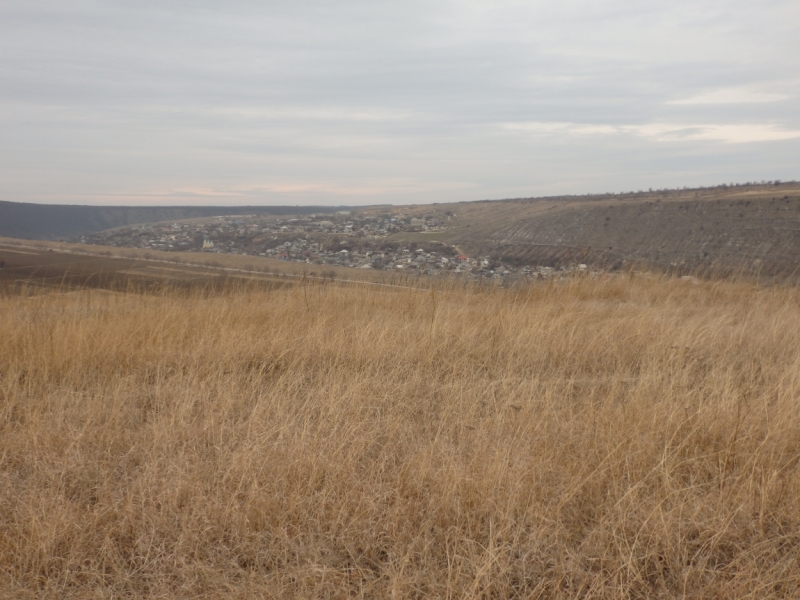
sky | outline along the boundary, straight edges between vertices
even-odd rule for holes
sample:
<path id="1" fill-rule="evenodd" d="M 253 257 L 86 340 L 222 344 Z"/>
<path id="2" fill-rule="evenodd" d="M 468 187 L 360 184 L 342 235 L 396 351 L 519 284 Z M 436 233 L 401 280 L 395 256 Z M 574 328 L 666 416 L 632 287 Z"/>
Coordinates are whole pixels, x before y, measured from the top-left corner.
<path id="1" fill-rule="evenodd" d="M 154 205 L 332 205 L 403 204 L 627 191 L 800 178 L 800 3 L 796 0 L 574 0 L 392 0 L 225 0 L 94 1 L 84 0 L 0 0 L 0 200 L 65 204 Z"/>

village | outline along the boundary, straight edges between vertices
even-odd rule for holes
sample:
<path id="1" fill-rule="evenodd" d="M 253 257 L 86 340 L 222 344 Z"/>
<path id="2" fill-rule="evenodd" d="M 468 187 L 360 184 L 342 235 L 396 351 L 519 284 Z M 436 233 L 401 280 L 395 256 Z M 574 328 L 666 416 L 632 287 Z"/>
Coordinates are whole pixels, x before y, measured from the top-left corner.
<path id="1" fill-rule="evenodd" d="M 444 231 L 447 215 L 404 216 L 387 214 L 353 214 L 349 211 L 341 211 L 335 214 L 310 215 L 299 218 L 269 218 L 253 215 L 224 216 L 190 222 L 141 225 L 114 229 L 80 237 L 72 241 L 89 244 L 147 249 L 168 252 L 177 251 L 269 257 L 280 260 L 318 265 L 335 265 L 352 268 L 385 270 L 430 276 L 450 274 L 479 279 L 525 278 L 532 277 L 541 279 L 564 275 L 565 267 L 533 266 L 515 267 L 487 256 L 471 257 L 461 253 L 453 246 L 436 241 L 409 241 L 400 239 L 394 234 Z M 566 271 L 587 270 L 586 265 L 577 265 Z"/>

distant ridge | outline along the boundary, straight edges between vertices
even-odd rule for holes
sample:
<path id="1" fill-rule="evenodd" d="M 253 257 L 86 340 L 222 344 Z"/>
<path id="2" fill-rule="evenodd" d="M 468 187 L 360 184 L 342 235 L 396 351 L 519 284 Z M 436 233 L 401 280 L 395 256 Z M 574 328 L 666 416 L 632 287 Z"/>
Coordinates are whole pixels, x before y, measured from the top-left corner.
<path id="1" fill-rule="evenodd" d="M 203 206 L 143 207 L 122 206 L 118 207 L 78 205 L 48 205 L 0 201 L 0 236 L 17 238 L 50 240 L 97 232 L 112 228 L 136 224 L 225 215 L 261 214 L 268 215 L 295 215 L 315 213 L 331 213 L 348 207 L 296 206 L 239 206 L 233 207 Z"/>
<path id="2" fill-rule="evenodd" d="M 683 272 L 757 272 L 766 276 L 800 278 L 800 182 L 790 181 L 717 186 L 712 188 L 681 189 L 566 197 L 528 198 L 490 202 L 461 203 L 447 206 L 454 215 L 446 240 L 457 245 L 468 256 L 493 256 L 510 264 L 555 266 L 584 263 L 611 269 L 639 265 Z"/>

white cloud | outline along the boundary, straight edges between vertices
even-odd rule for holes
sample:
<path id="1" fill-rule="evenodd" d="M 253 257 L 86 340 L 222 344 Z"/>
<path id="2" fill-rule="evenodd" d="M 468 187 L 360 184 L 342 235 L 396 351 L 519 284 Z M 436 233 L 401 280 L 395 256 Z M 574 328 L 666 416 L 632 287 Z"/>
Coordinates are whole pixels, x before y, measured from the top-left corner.
<path id="1" fill-rule="evenodd" d="M 566 122 L 522 122 L 512 123 L 501 123 L 501 127 L 506 130 L 527 132 L 540 135 L 586 135 L 613 134 L 621 132 L 620 128 L 611 125 L 597 124 L 585 124 Z"/>
<path id="2" fill-rule="evenodd" d="M 800 130 L 786 129 L 770 123 L 730 124 L 689 124 L 657 122 L 639 125 L 624 125 L 618 126 L 603 124 L 587 124 L 564 122 L 522 122 L 518 123 L 501 123 L 503 130 L 524 132 L 539 136 L 586 136 L 609 135 L 632 135 L 660 142 L 711 141 L 734 144 L 777 141 L 800 138 Z"/>
<path id="3" fill-rule="evenodd" d="M 786 94 L 768 92 L 746 88 L 722 88 L 701 93 L 686 98 L 668 101 L 667 104 L 680 105 L 709 105 L 732 104 L 757 104 L 783 101 L 791 98 L 791 96 Z"/>
<path id="4" fill-rule="evenodd" d="M 349 107 L 323 106 L 309 108 L 286 106 L 268 107 L 226 106 L 207 109 L 199 109 L 194 111 L 202 115 L 246 120 L 273 120 L 326 121 L 400 121 L 411 117 L 411 113 L 405 111 L 353 106 Z"/>
<path id="5" fill-rule="evenodd" d="M 660 123 L 655 123 L 637 126 L 630 126 L 622 129 L 644 137 L 663 142 L 684 141 L 714 141 L 733 144 L 776 141 L 800 138 L 800 130 L 783 129 L 773 124 L 709 124 L 695 125 Z"/>

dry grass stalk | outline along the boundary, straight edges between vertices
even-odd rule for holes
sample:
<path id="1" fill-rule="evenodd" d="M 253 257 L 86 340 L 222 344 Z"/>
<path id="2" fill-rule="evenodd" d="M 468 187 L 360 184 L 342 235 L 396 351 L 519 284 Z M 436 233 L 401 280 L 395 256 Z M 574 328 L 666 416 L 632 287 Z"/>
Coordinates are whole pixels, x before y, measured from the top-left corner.
<path id="1" fill-rule="evenodd" d="M 113 294 L 97 291 L 0 299 L 0 595 L 19 597 L 431 597 L 476 598 L 796 597 L 800 592 L 800 412 L 800 291 L 790 288 L 759 289 L 744 283 L 701 283 L 621 278 L 609 281 L 580 280 L 519 290 L 455 288 L 426 291 L 297 286 L 264 294 L 244 291 L 209 296 Z"/>

